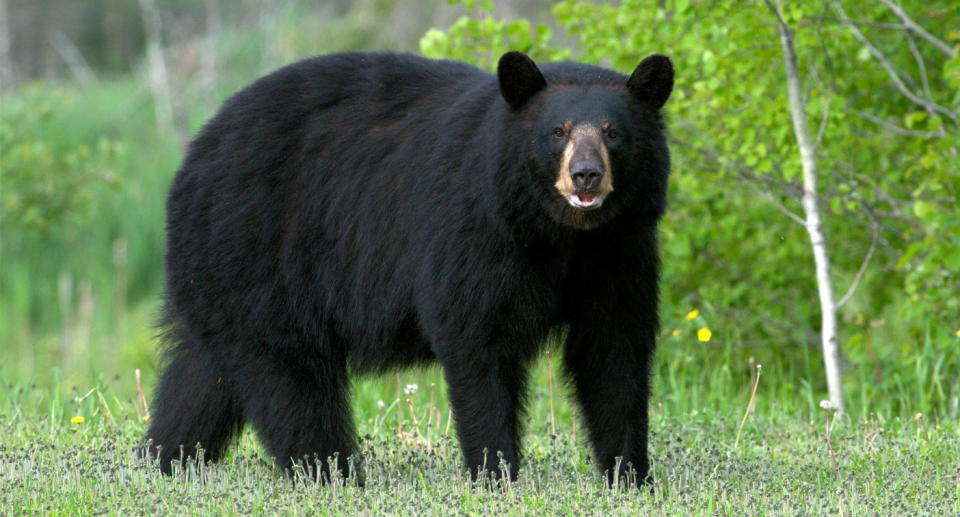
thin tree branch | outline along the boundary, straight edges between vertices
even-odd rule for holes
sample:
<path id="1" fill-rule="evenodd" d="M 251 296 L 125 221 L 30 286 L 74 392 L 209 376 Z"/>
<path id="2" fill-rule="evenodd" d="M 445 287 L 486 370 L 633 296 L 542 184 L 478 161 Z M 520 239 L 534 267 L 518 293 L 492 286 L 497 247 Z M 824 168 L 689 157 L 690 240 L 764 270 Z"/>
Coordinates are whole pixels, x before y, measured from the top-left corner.
<path id="1" fill-rule="evenodd" d="M 924 232 L 925 228 L 918 220 L 902 212 L 901 207 L 912 205 L 913 201 L 909 199 L 901 199 L 893 197 L 889 192 L 879 185 L 871 175 L 858 170 L 853 164 L 843 160 L 835 160 L 834 168 L 847 176 L 850 182 L 857 185 L 857 189 L 870 190 L 878 200 L 877 207 L 861 198 L 857 200 L 873 224 L 879 225 L 883 231 L 891 233 L 900 239 L 906 239 L 904 233 L 886 222 L 885 219 L 894 219 L 904 221 L 918 231 Z M 881 210 L 877 208 L 880 201 L 889 205 L 890 211 Z M 887 242 L 880 234 L 882 243 Z"/>
<path id="2" fill-rule="evenodd" d="M 776 6 L 769 0 L 764 0 L 769 9 L 775 16 L 780 27 L 781 28 L 789 28 L 785 21 L 782 17 L 778 5 Z"/>
<path id="3" fill-rule="evenodd" d="M 814 150 L 819 149 L 824 135 L 830 111 L 833 93 L 832 87 L 829 87 L 827 93 L 827 98 L 823 114 L 814 143 Z"/>
<path id="4" fill-rule="evenodd" d="M 911 19 L 902 8 L 889 0 L 880 0 L 904 25 L 909 30 L 926 40 L 932 45 L 949 57 L 956 57 L 957 53 L 954 49 L 928 32 Z"/>
<path id="5" fill-rule="evenodd" d="M 888 232 L 899 239 L 905 239 L 903 233 L 885 222 L 881 220 L 879 216 L 870 204 L 862 200 L 858 200 L 860 204 L 866 214 L 872 225 L 875 225 L 878 230 L 878 235 L 877 246 L 883 246 L 889 251 L 893 251 L 894 248 L 889 241 L 884 236 L 884 232 Z"/>
<path id="6" fill-rule="evenodd" d="M 930 89 L 924 61 L 916 45 L 912 36 L 908 33 L 905 34 L 911 52 L 915 58 L 921 78 L 921 82 L 924 93 L 928 100 L 932 100 L 932 95 Z"/>
<path id="7" fill-rule="evenodd" d="M 781 212 L 795 222 L 803 226 L 806 226 L 806 221 L 797 214 L 789 209 L 773 196 L 771 192 L 761 189 L 752 183 L 748 183 L 753 189 L 764 197 L 774 205 Z"/>
<path id="8" fill-rule="evenodd" d="M 913 55 L 918 67 L 921 78 L 921 82 L 926 99 L 932 103 L 933 97 L 930 88 L 925 63 L 921 54 L 914 41 L 914 39 L 908 31 L 905 34 L 910 50 Z M 942 124 L 935 133 L 939 136 L 944 136 L 944 131 Z M 931 118 L 935 116 L 932 110 L 926 106 L 926 111 Z"/>
<path id="9" fill-rule="evenodd" d="M 829 85 L 827 102 L 823 116 L 816 137 L 814 147 L 815 150 L 819 149 L 824 135 L 832 101 L 833 92 L 835 88 L 835 73 L 832 58 L 827 47 L 822 31 L 822 23 L 817 23 L 817 31 L 818 39 L 820 43 L 830 80 Z"/>
<path id="10" fill-rule="evenodd" d="M 836 306 L 838 309 L 843 306 L 854 293 L 860 282 L 875 251 L 879 236 L 879 231 L 877 223 L 874 221 L 873 228 L 873 239 L 870 247 L 851 285 L 848 290 L 841 299 L 837 302 Z"/>
<path id="11" fill-rule="evenodd" d="M 736 166 L 735 173 L 746 181 L 764 185 L 768 187 L 779 189 L 799 202 L 803 194 L 803 190 L 802 186 L 786 181 L 777 180 L 769 175 L 755 173 L 753 169 L 738 161 L 733 164 Z M 713 152 L 717 152 L 714 148 Z"/>
<path id="12" fill-rule="evenodd" d="M 52 30 L 47 33 L 49 43 L 64 61 L 77 81 L 84 85 L 89 85 L 96 82 L 97 78 L 78 47 L 60 30 Z"/>
<path id="13" fill-rule="evenodd" d="M 898 30 L 905 30 L 908 28 L 902 24 L 870 21 L 864 20 L 850 19 L 850 22 L 857 25 L 873 27 L 885 29 Z M 843 21 L 835 17 L 825 16 L 817 16 L 803 17 L 806 19 L 821 21 L 826 21 L 836 23 L 842 23 Z"/>
<path id="14" fill-rule="evenodd" d="M 852 179 L 860 184 L 864 184 L 871 188 L 875 196 L 887 204 L 890 208 L 890 212 L 880 210 L 871 207 L 871 212 L 879 217 L 904 220 L 916 229 L 920 231 L 924 231 L 924 226 L 916 218 L 904 213 L 901 207 L 912 205 L 913 201 L 912 199 L 897 198 L 892 195 L 877 182 L 870 174 L 858 170 L 853 164 L 843 160 L 838 160 L 836 163 L 848 170 Z"/>
<path id="15" fill-rule="evenodd" d="M 957 114 L 948 109 L 930 101 L 917 96 L 904 84 L 903 80 L 889 61 L 879 49 L 871 43 L 855 25 L 851 23 L 845 12 L 838 2 L 834 0 L 833 5 L 835 9 L 840 15 L 844 23 L 857 39 L 866 46 L 872 55 L 880 62 L 881 66 L 885 69 L 899 91 L 905 96 L 913 102 L 928 109 L 937 111 L 956 122 L 958 118 Z"/>
<path id="16" fill-rule="evenodd" d="M 789 195 L 800 197 L 792 192 L 797 187 L 793 184 L 780 182 L 754 173 L 749 167 L 735 160 L 731 165 L 734 173 L 739 177 L 752 189 L 768 200 L 780 211 L 790 219 L 802 225 L 806 224 L 805 220 L 799 215 L 788 208 L 775 197 L 774 193 L 757 185 L 761 184 L 778 187 Z M 699 150 L 703 157 L 722 165 L 718 158 L 721 154 L 709 143 L 706 138 L 699 142 L 708 148 Z M 677 120 L 695 130 L 698 129 L 684 119 L 678 116 Z"/>
<path id="17" fill-rule="evenodd" d="M 928 138 L 940 136 L 940 133 L 936 131 L 926 131 L 906 129 L 886 121 L 867 112 L 856 110 L 852 111 L 859 116 L 884 127 L 888 130 L 901 136 L 918 137 Z"/>

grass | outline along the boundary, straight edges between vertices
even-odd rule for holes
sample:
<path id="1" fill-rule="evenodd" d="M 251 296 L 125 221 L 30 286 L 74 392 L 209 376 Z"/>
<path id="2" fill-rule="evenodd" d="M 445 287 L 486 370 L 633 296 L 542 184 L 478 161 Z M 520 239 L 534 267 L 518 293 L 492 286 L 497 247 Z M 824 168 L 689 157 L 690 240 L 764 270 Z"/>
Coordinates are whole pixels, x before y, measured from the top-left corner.
<path id="1" fill-rule="evenodd" d="M 141 368 L 148 399 L 155 381 L 157 343 L 153 336 L 162 275 L 164 195 L 183 151 L 174 134 L 156 132 L 149 89 L 144 74 L 101 78 L 94 88 L 42 83 L 4 94 L 0 122 L 7 118 L 16 143 L 44 143 L 60 157 L 79 146 L 95 147 L 102 137 L 118 144 L 119 152 L 100 168 L 119 179 L 115 187 L 97 184 L 84 191 L 88 203 L 47 234 L 6 230 L 0 249 L 0 513 L 156 513 L 451 514 L 490 512 L 513 514 L 882 514 L 960 514 L 960 374 L 960 332 L 956 320 L 903 318 L 901 307 L 910 302 L 896 282 L 874 290 L 875 305 L 852 300 L 844 315 L 845 382 L 850 420 L 830 425 L 830 450 L 826 441 L 822 360 L 811 334 L 817 323 L 803 318 L 814 298 L 795 295 L 808 287 L 783 271 L 745 284 L 750 261 L 737 262 L 722 272 L 694 268 L 693 256 L 708 256 L 712 246 L 734 241 L 746 258 L 765 243 L 718 234 L 701 249 L 671 250 L 697 240 L 698 212 L 683 212 L 696 185 L 679 173 L 672 181 L 677 200 L 664 224 L 663 328 L 655 367 L 650 450 L 656 474 L 651 494 L 605 489 L 591 462 L 581 423 L 574 440 L 573 414 L 561 376 L 540 362 L 533 373 L 525 448 L 527 460 L 515 484 L 490 489 L 471 487 L 461 472 L 456 442 L 447 435 L 447 400 L 442 376 L 434 369 L 357 382 L 352 395 L 359 430 L 364 439 L 367 487 L 293 485 L 273 471 L 253 436 L 247 431 L 226 461 L 165 478 L 130 454 L 146 427 L 134 405 L 137 392 L 132 369 Z M 373 18 L 327 19 L 309 9 L 288 8 L 279 14 L 277 29 L 225 30 L 220 45 L 219 99 L 260 74 L 299 57 L 344 48 L 406 48 L 397 42 L 353 40 L 360 33 L 392 38 Z M 209 116 L 194 78 L 178 76 L 192 132 Z M 719 289 L 750 292 L 749 303 L 706 295 Z M 431 383 L 442 423 L 427 427 Z M 764 305 L 786 299 L 791 313 L 771 318 Z M 27 123 L 11 114 L 34 114 L 52 104 L 52 117 Z M 729 215 L 739 221 L 768 219 L 761 204 L 756 210 Z M 697 341 L 700 328 L 710 328 L 710 341 Z M 420 388 L 408 396 L 401 388 L 413 382 Z M 754 385 L 756 365 L 763 364 L 763 378 Z M 763 228 L 772 235 L 780 233 L 775 224 Z M 421 427 L 414 431 L 411 404 Z M 397 408 L 404 416 L 399 434 Z"/>
<path id="2" fill-rule="evenodd" d="M 649 490 L 608 489 L 592 464 L 582 429 L 576 442 L 573 438 L 569 410 L 561 395 L 557 395 L 557 435 L 551 433 L 548 390 L 537 387 L 532 391 L 525 443 L 526 458 L 518 480 L 505 485 L 470 485 L 462 469 L 453 429 L 446 433 L 446 402 L 439 385 L 432 406 L 429 385 L 403 397 L 403 437 L 398 432 L 395 399 L 397 379 L 406 386 L 407 377 L 359 382 L 355 401 L 366 486 L 360 489 L 348 480 L 324 487 L 307 478 L 293 484 L 273 468 L 249 429 L 221 463 L 189 467 L 168 478 L 158 474 L 157 465 L 135 458 L 132 452 L 147 426 L 133 403 L 137 393 L 120 394 L 108 383 L 97 391 L 79 390 L 67 395 L 45 389 L 5 385 L 0 395 L 0 507 L 15 514 L 204 514 L 439 515 L 473 513 L 576 515 L 685 515 L 748 514 L 753 515 L 872 514 L 947 515 L 960 513 L 960 429 L 953 420 L 926 422 L 921 419 L 871 418 L 862 422 L 834 422 L 829 436 L 837 467 L 828 448 L 825 431 L 828 413 L 821 411 L 812 419 L 768 405 L 758 405 L 743 427 L 738 445 L 734 445 L 748 397 L 731 401 L 719 411 L 680 411 L 653 400 L 650 450 L 655 479 Z M 440 425 L 426 424 L 431 407 L 442 408 Z M 374 400 L 382 396 L 388 401 L 381 410 Z M 437 374 L 429 370 L 418 377 L 429 379 Z M 420 426 L 413 429 L 411 408 Z M 70 422 L 74 416 L 84 416 L 83 423 Z M 772 381 L 766 371 L 760 385 Z"/>

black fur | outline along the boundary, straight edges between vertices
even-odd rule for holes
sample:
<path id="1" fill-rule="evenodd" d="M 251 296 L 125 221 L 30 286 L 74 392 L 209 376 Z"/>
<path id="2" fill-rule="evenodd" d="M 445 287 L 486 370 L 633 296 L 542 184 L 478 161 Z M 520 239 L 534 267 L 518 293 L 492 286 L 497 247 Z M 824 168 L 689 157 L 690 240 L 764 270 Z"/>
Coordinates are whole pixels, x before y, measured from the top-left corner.
<path id="1" fill-rule="evenodd" d="M 535 63 L 523 53 L 515 51 L 509 51 L 499 59 L 497 72 L 501 94 L 510 106 L 514 109 L 518 109 L 532 96 L 547 86 L 545 79 Z"/>
<path id="2" fill-rule="evenodd" d="M 673 85 L 673 68 L 671 60 L 667 56 L 655 54 L 644 59 L 635 70 L 628 81 L 628 89 L 638 98 L 658 108 L 665 104 L 672 91 Z"/>
<path id="3" fill-rule="evenodd" d="M 147 436 L 159 449 L 162 470 L 200 443 L 209 459 L 217 459 L 244 423 L 251 423 L 279 465 L 339 453 L 339 465 L 357 449 L 349 406 L 347 371 L 376 373 L 437 359 L 444 369 L 466 465 L 475 474 L 488 449 L 487 466 L 495 468 L 499 450 L 515 475 L 520 454 L 519 427 L 528 369 L 550 331 L 568 325 L 564 363 L 583 409 L 599 468 L 612 476 L 616 458 L 646 474 L 648 379 L 657 330 L 657 224 L 664 211 L 669 160 L 660 113 L 667 76 L 640 74 L 653 94 L 639 93 L 623 74 L 577 63 L 546 64 L 540 69 L 547 86 L 530 90 L 531 73 L 494 76 L 462 63 L 383 53 L 345 53 L 301 61 L 260 79 L 228 100 L 192 143 L 168 197 L 165 325 L 170 346 L 156 395 L 156 410 Z M 613 121 L 621 136 L 609 145 L 615 189 L 600 209 L 585 212 L 572 208 L 554 188 L 561 153 L 550 131 L 562 121 Z M 499 69 L 524 71 L 526 56 L 510 53 Z M 501 92 L 521 92 L 508 105 Z"/>

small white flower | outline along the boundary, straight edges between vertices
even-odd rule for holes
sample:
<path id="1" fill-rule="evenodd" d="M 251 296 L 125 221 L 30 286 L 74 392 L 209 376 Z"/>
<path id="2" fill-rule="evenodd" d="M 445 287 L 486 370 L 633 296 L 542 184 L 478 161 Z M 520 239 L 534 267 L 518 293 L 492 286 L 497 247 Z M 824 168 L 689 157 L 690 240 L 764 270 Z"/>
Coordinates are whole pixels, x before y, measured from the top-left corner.
<path id="1" fill-rule="evenodd" d="M 416 384 L 409 384 L 404 388 L 404 392 L 406 395 L 410 395 L 416 393 L 418 389 L 418 385 Z"/>
<path id="2" fill-rule="evenodd" d="M 377 403 L 378 409 L 382 410 L 385 406 L 385 404 L 383 400 L 378 400 Z"/>
<path id="3" fill-rule="evenodd" d="M 822 409 L 829 411 L 834 409 L 834 407 L 830 400 L 821 400 L 819 404 Z"/>

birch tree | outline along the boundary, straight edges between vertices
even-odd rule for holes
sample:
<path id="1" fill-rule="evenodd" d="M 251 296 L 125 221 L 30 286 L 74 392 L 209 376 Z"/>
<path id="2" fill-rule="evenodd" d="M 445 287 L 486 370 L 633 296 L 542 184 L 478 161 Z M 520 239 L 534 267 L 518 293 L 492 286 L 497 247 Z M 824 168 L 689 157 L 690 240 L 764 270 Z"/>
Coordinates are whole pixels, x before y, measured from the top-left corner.
<path id="1" fill-rule="evenodd" d="M 162 20 L 158 9 L 155 0 L 139 0 L 144 30 L 146 37 L 146 63 L 148 77 L 153 99 L 157 132 L 163 134 L 175 130 L 170 80 L 163 48 L 162 33 Z"/>
<path id="2" fill-rule="evenodd" d="M 0 0 L 0 90 L 5 89 L 12 89 L 16 82 L 16 79 L 11 51 L 11 36 L 10 25 L 8 21 L 8 9 L 6 4 L 6 0 Z"/>
<path id="3" fill-rule="evenodd" d="M 818 190 L 818 172 L 815 148 L 807 122 L 807 113 L 802 90 L 792 29 L 782 17 L 779 6 L 775 6 L 770 0 L 765 0 L 768 7 L 776 18 L 783 54 L 790 114 L 802 164 L 802 203 L 805 227 L 810 239 L 815 263 L 817 285 L 821 314 L 821 344 L 830 401 L 834 409 L 841 415 L 846 413 L 837 334 L 837 304 L 835 300 L 829 250 L 822 222 Z"/>

